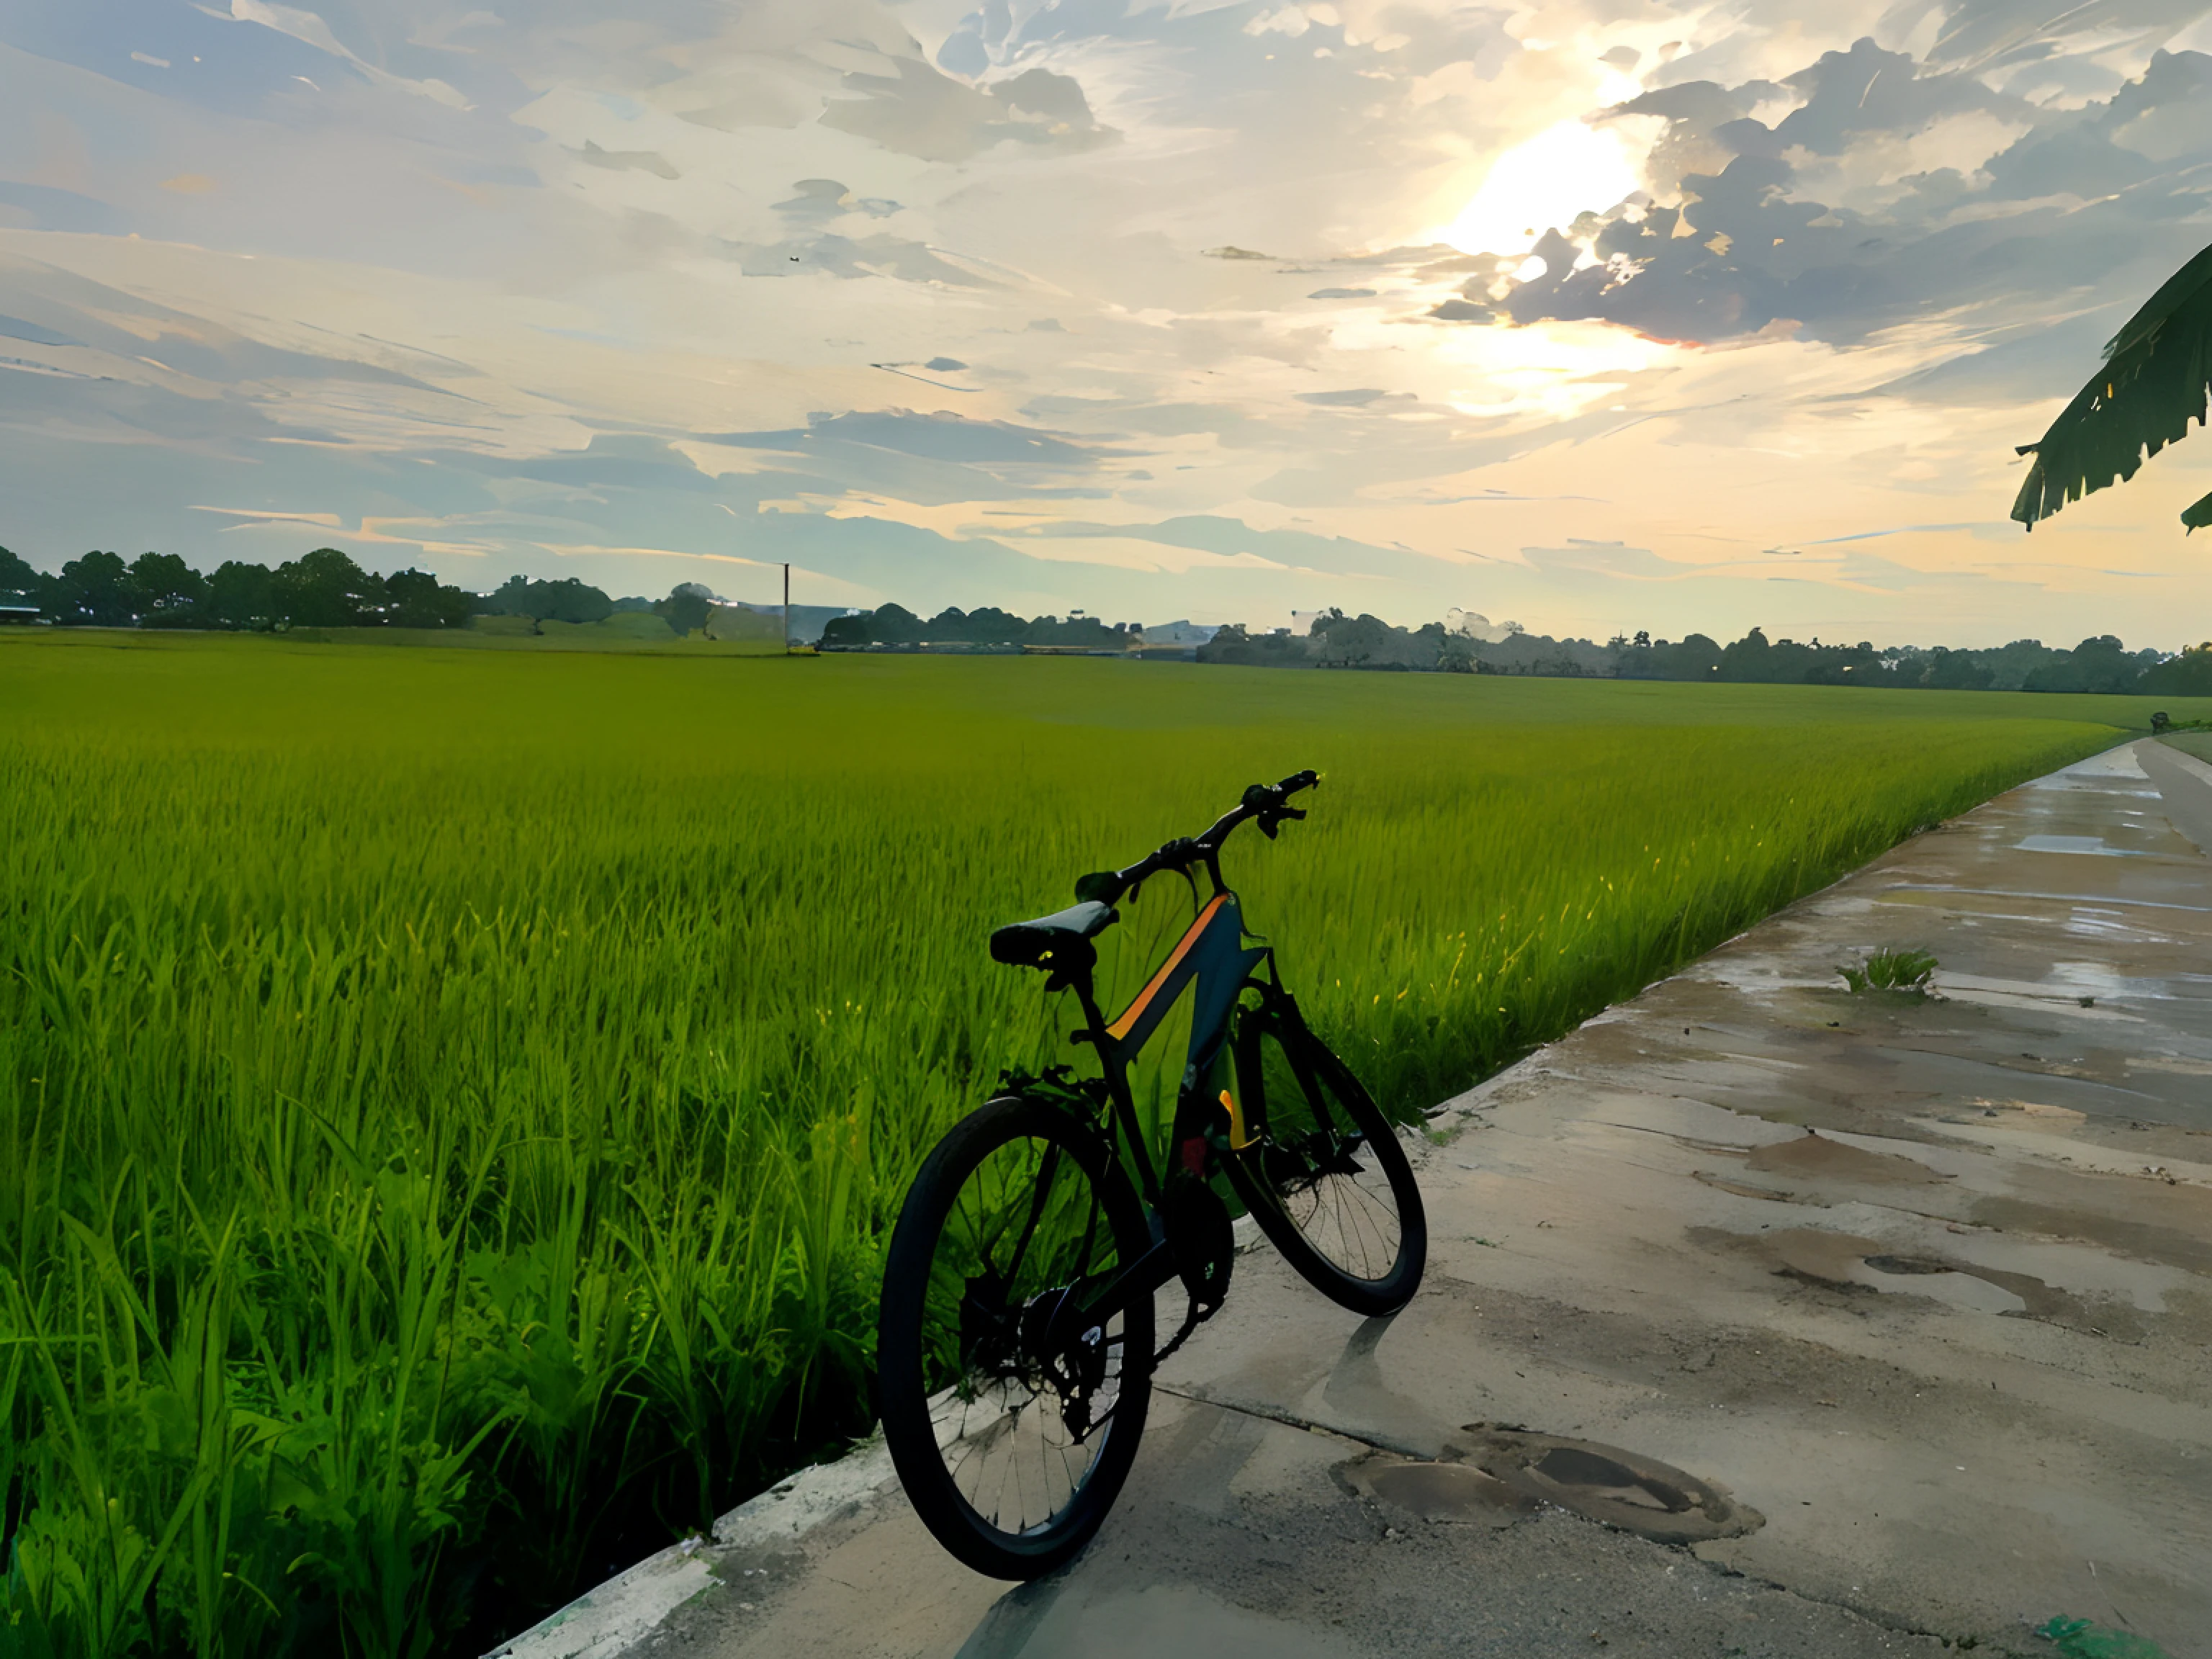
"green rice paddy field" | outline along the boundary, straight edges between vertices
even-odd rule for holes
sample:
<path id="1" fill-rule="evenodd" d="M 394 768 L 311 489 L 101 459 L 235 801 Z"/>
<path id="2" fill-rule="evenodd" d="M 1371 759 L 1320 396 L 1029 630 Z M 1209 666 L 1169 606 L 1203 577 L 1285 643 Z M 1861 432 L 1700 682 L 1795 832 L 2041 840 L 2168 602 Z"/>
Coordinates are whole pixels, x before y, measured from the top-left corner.
<path id="1" fill-rule="evenodd" d="M 0 638 L 0 1469 L 8 1552 L 0 1653 L 396 1656 L 477 1651 L 617 1565 L 702 1525 L 781 1468 L 863 1431 L 878 1242 L 926 1147 L 1007 1067 L 1048 1056 L 1068 1018 L 982 949 L 991 925 L 1068 903 L 1073 878 L 1203 826 L 1249 781 L 1320 767 L 1310 822 L 1234 847 L 1230 868 L 1318 1023 L 1396 1109 L 1429 1105 L 1907 834 L 2141 726 L 2142 700 L 1300 672 L 1027 659 L 775 659 L 450 651 L 87 633 Z"/>

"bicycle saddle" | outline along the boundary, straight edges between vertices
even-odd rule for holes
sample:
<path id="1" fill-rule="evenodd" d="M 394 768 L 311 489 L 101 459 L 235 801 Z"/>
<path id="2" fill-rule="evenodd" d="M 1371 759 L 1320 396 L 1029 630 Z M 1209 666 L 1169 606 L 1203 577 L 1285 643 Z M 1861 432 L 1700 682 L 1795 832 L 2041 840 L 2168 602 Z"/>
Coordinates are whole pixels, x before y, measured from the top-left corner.
<path id="1" fill-rule="evenodd" d="M 1056 913 L 1000 927 L 992 933 L 989 949 L 994 959 L 1004 964 L 1030 967 L 1048 966 L 1054 952 L 1076 940 L 1090 940 L 1118 918 L 1113 907 L 1097 901 L 1088 901 Z"/>

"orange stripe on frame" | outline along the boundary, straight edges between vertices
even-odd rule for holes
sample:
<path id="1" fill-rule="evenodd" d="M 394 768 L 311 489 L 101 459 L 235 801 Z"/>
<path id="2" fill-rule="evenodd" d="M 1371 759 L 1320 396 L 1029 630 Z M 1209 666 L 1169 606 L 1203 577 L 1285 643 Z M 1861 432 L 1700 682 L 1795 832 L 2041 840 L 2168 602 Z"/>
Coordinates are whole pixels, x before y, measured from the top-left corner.
<path id="1" fill-rule="evenodd" d="M 1205 906 L 1158 969 L 1121 1015 L 1108 1027 L 1108 1034 L 1117 1041 L 1123 1039 L 1188 951 L 1228 896 L 1218 894 Z"/>

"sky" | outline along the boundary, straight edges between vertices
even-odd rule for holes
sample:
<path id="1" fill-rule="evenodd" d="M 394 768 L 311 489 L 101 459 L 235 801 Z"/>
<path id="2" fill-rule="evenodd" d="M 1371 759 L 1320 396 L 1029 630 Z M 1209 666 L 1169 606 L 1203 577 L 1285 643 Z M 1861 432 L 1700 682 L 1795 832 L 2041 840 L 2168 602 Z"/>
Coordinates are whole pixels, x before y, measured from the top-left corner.
<path id="1" fill-rule="evenodd" d="M 1613 0 L 1468 5 L 1443 0 L 0 0 L 0 541 L 46 569 L 92 547 L 274 563 L 322 544 L 483 590 L 519 571 L 651 595 L 693 580 L 736 599 L 794 599 L 1272 624 L 1331 604 L 1413 626 L 1459 608 L 1559 635 L 1708 633 L 1974 645 L 2108 633 L 2169 649 L 2212 635 L 2212 544 L 2185 540 L 2176 515 L 2212 485 L 2212 440 L 2168 449 L 2137 476 L 2025 533 L 2008 519 L 2021 460 L 2132 309 L 2212 237 L 2212 7 L 2199 0 L 1729 0 L 1681 9 Z"/>

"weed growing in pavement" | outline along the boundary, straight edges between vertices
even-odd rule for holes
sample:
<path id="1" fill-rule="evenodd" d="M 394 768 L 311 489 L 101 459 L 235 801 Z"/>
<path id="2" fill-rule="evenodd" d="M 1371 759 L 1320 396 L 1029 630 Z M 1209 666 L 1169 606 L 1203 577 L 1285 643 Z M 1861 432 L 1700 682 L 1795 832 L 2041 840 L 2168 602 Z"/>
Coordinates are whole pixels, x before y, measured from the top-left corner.
<path id="1" fill-rule="evenodd" d="M 1836 971 L 1844 978 L 1850 992 L 1856 994 L 1874 989 L 1923 994 L 1929 990 L 1930 976 L 1939 964 L 1935 956 L 1919 951 L 1893 951 L 1885 949 L 1874 951 L 1861 968 L 1838 967 Z"/>

